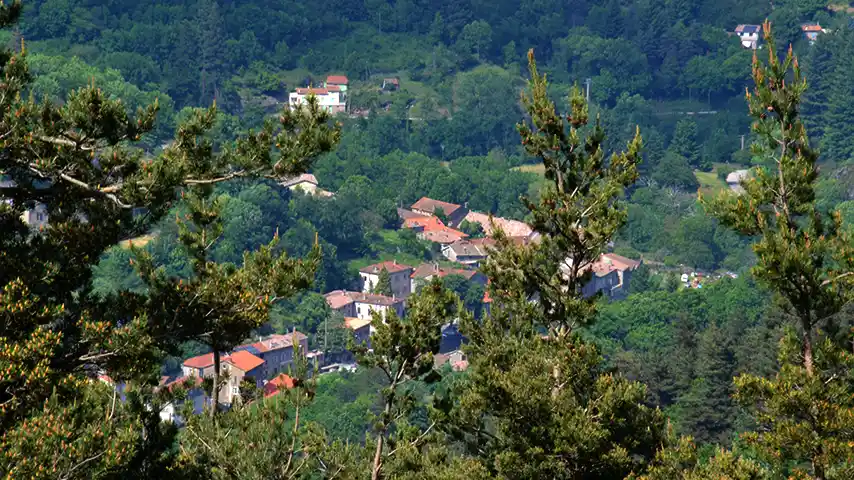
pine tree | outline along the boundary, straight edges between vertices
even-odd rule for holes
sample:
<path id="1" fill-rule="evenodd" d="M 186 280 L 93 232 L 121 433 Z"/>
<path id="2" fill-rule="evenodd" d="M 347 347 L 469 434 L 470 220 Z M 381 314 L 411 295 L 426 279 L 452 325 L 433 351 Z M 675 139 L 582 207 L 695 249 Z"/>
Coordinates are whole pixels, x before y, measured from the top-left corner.
<path id="1" fill-rule="evenodd" d="M 680 120 L 677 124 L 669 149 L 675 153 L 685 158 L 692 167 L 697 168 L 700 166 L 700 149 L 697 143 L 697 124 L 692 120 Z"/>
<path id="2" fill-rule="evenodd" d="M 394 455 L 399 456 L 418 452 L 421 444 L 434 428 L 435 422 L 422 431 L 407 421 L 414 406 L 415 399 L 409 386 L 418 379 L 434 383 L 438 378 L 433 371 L 433 356 L 439 352 L 442 325 L 451 322 L 462 310 L 459 300 L 453 293 L 443 287 L 440 279 L 435 279 L 408 301 L 407 316 L 404 321 L 391 310 L 384 316 L 375 312 L 373 322 L 377 331 L 371 336 L 371 348 L 361 345 L 351 345 L 351 349 L 356 353 L 359 364 L 367 368 L 377 368 L 383 372 L 388 380 L 388 384 L 381 392 L 383 409 L 374 422 L 375 435 L 369 444 L 374 450 L 370 469 L 371 479 L 388 478 L 385 468 L 387 463 L 399 461 Z M 404 472 L 409 468 L 404 462 Z"/>
<path id="3" fill-rule="evenodd" d="M 573 90 L 568 126 L 547 95 L 547 80 L 539 74 L 531 51 L 529 58 L 531 94 L 523 99 L 533 124 L 518 126 L 527 153 L 543 160 L 547 182 L 537 202 L 524 199 L 533 220 L 532 227 L 542 234 L 540 243 L 518 247 L 498 233 L 498 250 L 484 265 L 491 282 L 492 312 L 479 323 L 464 317 L 462 330 L 470 340 L 468 374 L 450 396 L 437 403 L 448 417 L 442 424 L 453 439 L 495 477 L 524 479 L 619 478 L 644 467 L 664 439 L 665 421 L 661 413 L 645 406 L 645 386 L 606 372 L 596 347 L 583 341 L 574 328 L 592 322 L 596 311 L 596 298 L 583 298 L 581 288 L 590 276 L 590 267 L 626 217 L 618 199 L 623 189 L 637 178 L 637 164 L 641 141 L 639 134 L 629 143 L 627 152 L 612 155 L 607 163 L 603 149 L 604 133 L 597 120 L 586 139 L 581 138 L 580 129 L 587 124 L 587 106 L 578 89 Z"/>
<path id="4" fill-rule="evenodd" d="M 391 281 L 391 277 L 387 269 L 384 266 L 379 273 L 378 278 L 377 284 L 372 288 L 373 293 L 387 296 L 392 297 L 393 293 Z"/>
<path id="5" fill-rule="evenodd" d="M 317 155 L 329 150 L 336 143 L 339 133 L 327 124 L 315 102 L 307 109 L 282 113 L 282 134 L 276 136 L 272 125 L 239 141 L 215 162 L 203 165 L 196 162 L 210 157 L 193 153 L 200 128 L 208 126 L 213 113 L 179 128 L 177 141 L 160 156 L 143 158 L 131 145 L 154 127 L 157 103 L 129 116 L 121 102 L 111 98 L 94 85 L 70 93 L 65 104 L 37 103 L 23 95 L 30 82 L 25 49 L 18 55 L 0 54 L 4 79 L 0 86 L 0 129 L 4 149 L 0 161 L 0 195 L 11 201 L 0 203 L 0 372 L 0 471 L 12 478 L 155 478 L 165 475 L 174 457 L 175 428 L 161 422 L 158 411 L 166 399 L 154 391 L 165 354 L 177 354 L 179 342 L 202 334 L 191 303 L 180 305 L 183 291 L 178 282 L 154 295 L 126 292 L 105 296 L 92 294 L 92 268 L 107 248 L 145 231 L 173 205 L 176 190 L 243 177 L 301 173 Z M 40 231 L 32 231 L 21 219 L 22 212 L 38 203 L 44 203 L 50 223 Z M 22 10 L 19 1 L 0 6 L 0 27 L 13 24 Z M 264 251 L 247 262 L 258 269 L 243 270 L 245 278 L 255 276 L 275 261 Z M 208 282 L 221 292 L 205 291 L 209 297 L 228 296 L 228 282 Z M 123 402 L 114 387 L 97 380 L 98 376 L 123 388 Z"/>
<path id="6" fill-rule="evenodd" d="M 679 410 L 685 414 L 678 423 L 700 443 L 712 442 L 722 444 L 730 436 L 735 414 L 734 404 L 731 400 L 733 371 L 729 339 L 719 327 L 713 324 L 707 327 L 699 336 L 695 365 L 693 372 L 694 379 L 689 390 L 678 401 Z"/>
<path id="7" fill-rule="evenodd" d="M 306 478 L 313 473 L 322 473 L 326 479 L 336 472 L 344 478 L 364 478 L 362 467 L 365 463 L 361 456 L 363 449 L 331 441 L 320 429 L 305 424 L 304 413 L 314 397 L 317 376 L 303 355 L 296 352 L 293 365 L 288 374 L 290 378 L 289 384 L 280 386 L 275 395 L 236 405 L 212 419 L 202 415 L 193 415 L 191 405 L 187 405 L 184 414 L 188 421 L 180 437 L 181 452 L 173 472 L 176 478 L 195 479 L 276 478 Z"/>
<path id="8" fill-rule="evenodd" d="M 793 320 L 780 350 L 781 371 L 771 380 L 744 374 L 736 379 L 736 399 L 752 411 L 760 428 L 745 435 L 747 442 L 779 474 L 799 478 L 852 478 L 854 470 L 850 460 L 854 454 L 854 385 L 852 378 L 854 362 L 849 342 L 839 343 L 840 337 L 850 341 L 851 333 L 840 330 L 838 315 L 854 294 L 854 242 L 837 212 L 828 220 L 816 208 L 814 187 L 817 176 L 817 153 L 811 147 L 799 114 L 799 105 L 807 85 L 790 47 L 782 62 L 777 56 L 769 24 L 765 27 L 769 58 L 766 65 L 754 57 L 753 77 L 756 89 L 748 97 L 749 109 L 759 141 L 754 147 L 755 154 L 769 158 L 770 169 L 760 169 L 755 177 L 747 182 L 744 196 L 725 194 L 709 203 L 722 223 L 759 238 L 753 247 L 758 259 L 752 274 L 775 292 L 786 315 Z"/>
<path id="9" fill-rule="evenodd" d="M 818 328 L 836 329 L 834 317 L 852 297 L 854 262 L 850 238 L 842 227 L 839 214 L 832 219 L 824 218 L 815 206 L 815 183 L 818 173 L 816 166 L 817 152 L 810 146 L 799 112 L 800 100 L 806 88 L 797 60 L 790 50 L 782 62 L 778 57 L 769 42 L 769 60 L 765 66 L 754 56 L 753 76 L 756 90 L 747 96 L 750 113 L 754 120 L 753 129 L 760 140 L 752 146 L 754 155 L 766 157 L 772 167 L 758 169 L 754 178 L 746 182 L 744 196 L 728 192 L 705 203 L 723 224 L 745 234 L 760 237 L 753 247 L 758 263 L 752 270 L 755 277 L 776 292 L 801 331 L 804 367 L 811 372 L 814 358 L 812 348 Z M 794 76 L 793 81 L 785 77 L 790 71 Z M 773 43 L 773 36 L 767 35 L 767 40 Z"/>
<path id="10" fill-rule="evenodd" d="M 285 253 L 274 254 L 279 239 L 277 235 L 268 245 L 251 254 L 245 254 L 240 269 L 230 264 L 220 265 L 210 260 L 208 252 L 222 233 L 221 205 L 217 198 L 211 199 L 212 186 L 222 177 L 221 170 L 235 153 L 228 151 L 214 153 L 211 143 L 203 134 L 212 127 L 217 112 L 212 108 L 205 111 L 197 111 L 193 119 L 179 130 L 175 146 L 183 160 L 195 167 L 195 179 L 187 188 L 185 198 L 189 211 L 184 219 L 179 219 L 179 240 L 189 255 L 193 271 L 190 280 L 168 278 L 163 271 L 156 269 L 149 254 L 138 252 L 139 270 L 144 281 L 148 284 L 149 296 L 157 307 L 149 316 L 174 316 L 174 312 L 181 312 L 186 318 L 182 334 L 208 345 L 213 352 L 214 364 L 210 414 L 215 415 L 222 381 L 219 377 L 221 353 L 232 349 L 269 319 L 269 310 L 275 302 L 310 286 L 320 262 L 320 251 L 317 242 L 305 260 L 289 258 Z M 273 136 L 272 124 L 265 125 L 264 130 L 237 144 L 237 155 L 256 154 L 273 139 L 276 145 L 286 145 L 291 139 L 290 127 L 316 121 L 325 126 L 329 114 L 318 109 L 315 103 L 310 109 L 287 110 L 281 117 L 282 132 Z M 283 151 L 280 157 L 267 157 L 266 166 L 254 165 L 256 175 L 277 166 L 284 171 L 291 152 Z M 322 127 L 315 132 L 315 141 L 333 145 L 338 132 Z M 302 159 L 301 172 L 314 159 L 312 155 Z"/>

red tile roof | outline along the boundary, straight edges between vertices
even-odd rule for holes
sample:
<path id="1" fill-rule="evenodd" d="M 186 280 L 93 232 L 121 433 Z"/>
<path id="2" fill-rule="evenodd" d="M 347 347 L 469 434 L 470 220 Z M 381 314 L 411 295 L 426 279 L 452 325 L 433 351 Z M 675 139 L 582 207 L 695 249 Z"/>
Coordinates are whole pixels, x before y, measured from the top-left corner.
<path id="1" fill-rule="evenodd" d="M 339 290 L 325 294 L 325 298 L 327 303 L 331 309 L 336 310 L 350 304 L 354 302 L 352 298 L 344 291 Z"/>
<path id="2" fill-rule="evenodd" d="M 436 243 L 445 244 L 452 244 L 463 239 L 468 237 L 468 235 L 457 230 L 447 227 L 441 227 L 443 228 L 431 229 L 426 229 L 421 233 L 423 239 Z"/>
<path id="3" fill-rule="evenodd" d="M 424 218 L 429 217 L 422 214 L 414 212 L 413 211 L 401 208 L 398 208 L 397 211 L 400 218 L 404 220 L 411 218 Z"/>
<path id="4" fill-rule="evenodd" d="M 192 383 L 187 386 L 191 389 L 200 387 L 203 383 L 203 379 L 195 376 L 191 377 L 182 376 L 177 378 L 171 382 L 166 383 L 161 386 L 165 388 L 170 391 L 177 386 L 185 384 L 190 378 L 194 379 Z"/>
<path id="5" fill-rule="evenodd" d="M 509 237 L 525 237 L 529 236 L 533 233 L 533 229 L 525 223 L 520 221 L 502 218 L 503 217 L 492 217 L 492 222 L 490 223 L 489 215 L 477 212 L 469 212 L 465 218 L 468 222 L 480 224 L 486 235 L 492 235 L 493 231 L 492 224 L 499 228 Z"/>
<path id="6" fill-rule="evenodd" d="M 405 219 L 403 225 L 406 228 L 415 228 L 417 227 L 427 229 L 438 229 L 445 226 L 443 222 L 436 217 L 432 216 L 418 216 Z"/>
<path id="7" fill-rule="evenodd" d="M 437 208 L 442 210 L 445 215 L 449 216 L 462 207 L 459 205 L 441 201 L 428 198 L 429 197 L 423 197 L 411 206 L 411 210 L 419 210 L 431 214 L 435 212 Z"/>
<path id="8" fill-rule="evenodd" d="M 206 368 L 214 365 L 214 357 L 213 353 L 209 353 L 190 358 L 184 361 L 183 364 L 184 366 L 192 368 Z"/>
<path id="9" fill-rule="evenodd" d="M 802 30 L 805 32 L 822 32 L 822 28 L 819 24 L 815 24 L 813 25 L 802 25 Z"/>
<path id="10" fill-rule="evenodd" d="M 238 351 L 231 354 L 225 361 L 245 372 L 248 372 L 258 367 L 265 362 L 261 359 L 249 352 L 244 350 L 245 351 Z"/>
<path id="11" fill-rule="evenodd" d="M 412 270 L 413 267 L 403 264 L 399 264 L 395 261 L 386 261 L 367 266 L 360 269 L 360 272 L 368 274 L 377 274 L 384 268 L 390 273 L 395 273 L 402 272 L 408 270 Z"/>
<path id="12" fill-rule="evenodd" d="M 344 322 L 345 327 L 352 330 L 357 330 L 371 324 L 371 318 L 361 319 L 353 317 L 345 317 Z"/>
<path id="13" fill-rule="evenodd" d="M 294 338 L 299 344 L 308 337 L 297 331 L 292 332 L 294 333 L 282 334 L 274 334 L 262 338 L 257 342 L 246 345 L 241 345 L 241 347 L 252 346 L 262 353 L 275 350 L 292 347 L 294 343 Z"/>
<path id="14" fill-rule="evenodd" d="M 619 270 L 623 271 L 628 270 L 632 270 L 640 266 L 640 262 L 635 260 L 612 253 L 607 254 L 603 254 L 599 261 L 603 261 L 612 265 Z"/>
<path id="15" fill-rule="evenodd" d="M 375 305 L 391 306 L 405 302 L 400 298 L 390 297 L 383 295 L 360 292 L 341 290 L 336 290 L 325 295 L 327 302 L 333 310 L 354 302 Z"/>
<path id="16" fill-rule="evenodd" d="M 311 93 L 318 95 L 324 95 L 328 94 L 330 90 L 326 88 L 297 88 L 296 93 L 300 95 L 307 95 Z"/>
<path id="17" fill-rule="evenodd" d="M 264 397 L 271 397 L 277 395 L 283 389 L 292 389 L 295 385 L 295 380 L 288 375 L 283 373 L 272 380 L 265 384 L 264 388 L 265 392 Z"/>
<path id="18" fill-rule="evenodd" d="M 316 186 L 319 184 L 314 174 L 306 173 L 301 175 L 287 178 L 283 179 L 280 183 L 280 185 L 287 188 L 302 183 L 310 183 Z"/>
<path id="19" fill-rule="evenodd" d="M 326 84 L 339 85 L 348 85 L 348 78 L 343 75 L 329 75 L 326 80 Z"/>
<path id="20" fill-rule="evenodd" d="M 468 280 L 470 280 L 480 272 L 475 270 L 459 269 L 444 268 L 434 264 L 427 264 L 425 263 L 416 268 L 410 277 L 415 279 L 436 276 L 442 278 L 451 275 L 458 275 L 462 276 Z"/>

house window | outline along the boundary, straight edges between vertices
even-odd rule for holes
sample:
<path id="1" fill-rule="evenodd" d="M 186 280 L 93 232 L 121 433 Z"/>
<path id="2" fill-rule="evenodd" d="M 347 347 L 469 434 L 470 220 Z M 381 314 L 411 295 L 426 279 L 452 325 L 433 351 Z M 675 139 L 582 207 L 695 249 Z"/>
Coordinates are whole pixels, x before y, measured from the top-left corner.
<path id="1" fill-rule="evenodd" d="M 232 387 L 232 394 L 236 395 L 239 394 L 239 388 L 237 387 Z"/>

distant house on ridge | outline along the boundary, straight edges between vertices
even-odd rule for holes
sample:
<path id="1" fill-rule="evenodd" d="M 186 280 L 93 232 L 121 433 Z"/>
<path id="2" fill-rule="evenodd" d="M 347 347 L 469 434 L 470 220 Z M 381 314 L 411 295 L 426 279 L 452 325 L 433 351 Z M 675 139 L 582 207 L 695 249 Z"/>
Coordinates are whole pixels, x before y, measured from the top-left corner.
<path id="1" fill-rule="evenodd" d="M 763 27 L 760 25 L 748 25 L 740 24 L 735 29 L 735 33 L 738 37 L 743 47 L 756 50 L 763 32 Z"/>

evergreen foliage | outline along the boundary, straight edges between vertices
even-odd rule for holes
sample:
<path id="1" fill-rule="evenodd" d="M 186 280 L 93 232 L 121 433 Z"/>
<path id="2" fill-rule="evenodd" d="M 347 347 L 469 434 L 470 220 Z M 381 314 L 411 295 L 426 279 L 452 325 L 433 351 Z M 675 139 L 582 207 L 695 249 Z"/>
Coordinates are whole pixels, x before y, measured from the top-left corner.
<path id="1" fill-rule="evenodd" d="M 587 123 L 587 106 L 577 89 L 571 98 L 572 110 L 565 123 L 547 96 L 547 81 L 539 74 L 530 52 L 531 95 L 524 100 L 534 126 L 519 125 L 523 145 L 545 163 L 548 183 L 537 203 L 526 199 L 536 229 L 544 234 L 540 243 L 518 248 L 499 234 L 500 250 L 489 258 L 484 269 L 491 279 L 492 311 L 481 323 L 463 319 L 464 331 L 469 338 L 469 374 L 443 403 L 448 416 L 446 431 L 497 478 L 576 478 L 580 476 L 618 478 L 642 468 L 652 459 L 657 445 L 664 440 L 665 422 L 661 412 L 644 406 L 645 386 L 605 372 L 597 347 L 582 341 L 574 327 L 592 322 L 596 308 L 595 300 L 583 297 L 580 289 L 588 268 L 626 217 L 616 198 L 637 176 L 637 155 L 642 143 L 639 134 L 628 146 L 628 152 L 613 155 L 607 165 L 600 145 L 605 135 L 598 123 L 584 140 L 578 130 Z M 528 302 L 536 294 L 540 301 Z"/>
<path id="2" fill-rule="evenodd" d="M 285 290 L 293 269 L 269 249 L 247 257 L 244 268 L 235 273 L 233 267 L 208 264 L 201 253 L 210 246 L 206 231 L 215 221 L 208 202 L 195 193 L 198 208 L 192 209 L 193 224 L 204 228 L 184 231 L 183 237 L 196 253 L 195 264 L 201 276 L 187 285 L 167 277 L 142 257 L 139 263 L 143 276 L 150 280 L 148 293 L 124 291 L 106 296 L 93 295 L 91 267 L 108 247 L 140 233 L 171 206 L 177 189 L 205 192 L 203 187 L 232 178 L 292 174 L 304 171 L 316 156 L 330 149 L 338 139 L 338 130 L 327 125 L 315 102 L 309 109 L 284 112 L 278 135 L 270 124 L 214 157 L 210 143 L 198 139 L 216 116 L 213 108 L 180 128 L 175 143 L 157 157 L 143 157 L 129 145 L 153 129 L 157 103 L 139 110 L 134 118 L 127 114 L 121 102 L 110 98 L 94 85 L 72 92 L 63 105 L 36 102 L 20 95 L 30 82 L 24 49 L 19 54 L 3 53 L 4 81 L 0 89 L 4 153 L 0 162 L 5 199 L 0 211 L 0 282 L 3 286 L 0 335 L 0 380 L 1 470 L 12 477 L 90 478 L 110 475 L 127 478 L 150 478 L 164 475 L 173 454 L 175 428 L 161 422 L 158 413 L 166 398 L 154 392 L 164 354 L 177 353 L 180 342 L 210 331 L 189 292 L 219 306 L 212 320 L 259 316 L 270 303 L 258 302 L 258 294 Z M 22 212 L 43 202 L 50 223 L 39 231 L 31 231 L 21 218 Z M 285 268 L 271 279 L 272 286 L 248 292 L 235 287 L 245 282 L 256 282 L 273 267 Z M 0 7 L 0 25 L 9 26 L 17 19 L 22 6 L 16 2 Z M 109 373 L 109 382 L 122 390 L 123 402 L 96 379 L 101 372 Z M 226 327 L 221 334 L 229 340 L 236 334 Z"/>
<path id="3" fill-rule="evenodd" d="M 391 277 L 387 269 L 384 266 L 379 273 L 377 283 L 373 288 L 373 293 L 374 293 L 391 297 L 393 293 L 391 281 Z"/>

